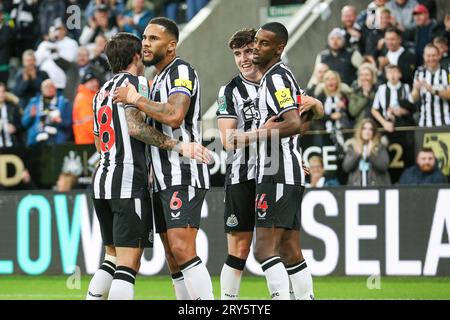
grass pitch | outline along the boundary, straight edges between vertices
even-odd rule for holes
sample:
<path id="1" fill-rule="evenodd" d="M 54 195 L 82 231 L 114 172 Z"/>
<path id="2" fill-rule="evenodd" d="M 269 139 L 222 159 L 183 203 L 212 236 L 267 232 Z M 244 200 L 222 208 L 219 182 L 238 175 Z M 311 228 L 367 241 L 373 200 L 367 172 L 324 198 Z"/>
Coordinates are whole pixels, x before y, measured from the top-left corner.
<path id="1" fill-rule="evenodd" d="M 334 300 L 339 299 L 386 299 L 390 300 L 405 299 L 450 299 L 450 277 L 381 277 L 379 283 L 379 289 L 368 289 L 366 277 L 314 277 L 314 289 L 316 299 Z M 80 288 L 69 289 L 67 285 L 68 276 L 0 276 L 0 300 L 18 299 L 23 300 L 84 300 L 91 276 L 81 276 Z M 137 276 L 135 298 L 142 300 L 168 300 L 175 299 L 170 276 Z M 257 300 L 264 299 L 269 299 L 265 278 L 252 276 L 244 275 L 241 287 L 241 299 Z M 220 299 L 220 292 L 219 277 L 213 277 L 213 283 L 216 299 Z M 72 282 L 72 286 L 77 284 Z"/>

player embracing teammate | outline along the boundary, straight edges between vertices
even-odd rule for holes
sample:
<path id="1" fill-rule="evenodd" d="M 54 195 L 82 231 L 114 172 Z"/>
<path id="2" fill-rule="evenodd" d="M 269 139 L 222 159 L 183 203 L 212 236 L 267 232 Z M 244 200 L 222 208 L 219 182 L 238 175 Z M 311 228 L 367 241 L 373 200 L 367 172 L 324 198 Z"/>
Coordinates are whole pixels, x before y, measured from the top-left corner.
<path id="1" fill-rule="evenodd" d="M 312 278 L 302 254 L 300 246 L 300 226 L 301 202 L 304 189 L 305 175 L 302 165 L 301 151 L 299 145 L 299 133 L 304 133 L 312 117 L 319 118 L 323 116 L 323 105 L 316 99 L 303 95 L 292 73 L 280 59 L 288 40 L 288 32 L 281 23 L 267 23 L 256 32 L 253 47 L 253 64 L 257 65 L 262 76 L 255 99 L 255 109 L 254 116 L 257 129 L 251 130 L 233 130 L 224 136 L 229 149 L 230 144 L 236 148 L 246 147 L 256 140 L 258 148 L 255 179 L 256 183 L 255 200 L 256 211 L 254 215 L 256 228 L 255 257 L 261 263 L 272 299 L 290 299 L 290 290 L 294 299 L 314 299 Z M 222 298 L 236 298 L 240 281 L 235 276 L 234 282 L 223 277 L 228 283 L 222 283 Z M 240 265 L 229 263 L 237 260 L 228 258 L 224 265 L 241 272 L 246 261 L 240 261 Z M 219 122 L 223 121 L 220 110 L 225 108 L 220 104 L 224 101 L 228 104 L 231 100 L 219 99 Z M 229 196 L 227 184 L 226 201 Z"/>

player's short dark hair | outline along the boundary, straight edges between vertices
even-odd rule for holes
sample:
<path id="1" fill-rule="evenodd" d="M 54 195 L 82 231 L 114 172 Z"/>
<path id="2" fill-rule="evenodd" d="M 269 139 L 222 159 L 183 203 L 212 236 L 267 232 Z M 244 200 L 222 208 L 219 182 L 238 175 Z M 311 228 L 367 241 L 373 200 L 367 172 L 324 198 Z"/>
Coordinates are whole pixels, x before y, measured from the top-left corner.
<path id="1" fill-rule="evenodd" d="M 385 71 L 390 70 L 394 70 L 394 69 L 401 73 L 401 69 L 396 65 L 393 64 L 389 64 L 385 66 Z"/>
<path id="2" fill-rule="evenodd" d="M 287 44 L 288 40 L 288 32 L 285 26 L 282 24 L 278 22 L 271 22 L 263 25 L 261 28 L 262 29 L 275 33 L 277 39 L 284 44 Z"/>
<path id="3" fill-rule="evenodd" d="M 397 29 L 399 28 L 392 27 L 388 27 L 385 32 L 385 34 L 389 32 L 391 33 L 395 33 L 401 38 L 402 38 L 402 34 L 401 30 Z"/>
<path id="4" fill-rule="evenodd" d="M 164 27 L 168 33 L 174 36 L 177 42 L 178 42 L 179 38 L 179 30 L 177 24 L 172 20 L 168 18 L 164 17 L 157 17 L 150 20 L 149 24 L 156 24 Z"/>
<path id="5" fill-rule="evenodd" d="M 228 42 L 228 45 L 230 49 L 238 49 L 243 47 L 253 42 L 254 42 L 254 38 L 256 33 L 256 30 L 252 28 L 244 28 L 234 33 Z"/>
<path id="6" fill-rule="evenodd" d="M 117 73 L 125 69 L 132 63 L 133 57 L 137 54 L 141 55 L 142 47 L 141 40 L 135 35 L 130 33 L 120 32 L 111 38 L 107 43 L 105 48 L 105 52 L 107 56 L 109 64 L 113 73 Z"/>

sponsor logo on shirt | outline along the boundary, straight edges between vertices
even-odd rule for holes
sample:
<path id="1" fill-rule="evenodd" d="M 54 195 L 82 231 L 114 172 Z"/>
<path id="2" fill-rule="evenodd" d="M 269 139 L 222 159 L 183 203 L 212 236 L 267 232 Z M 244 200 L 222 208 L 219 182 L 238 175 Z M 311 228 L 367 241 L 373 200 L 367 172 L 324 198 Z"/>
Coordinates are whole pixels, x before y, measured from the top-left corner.
<path id="1" fill-rule="evenodd" d="M 285 89 L 280 89 L 275 92 L 275 95 L 278 102 L 281 108 L 283 108 L 294 105 L 294 101 L 290 93 L 290 89 L 288 88 L 283 88 Z"/>

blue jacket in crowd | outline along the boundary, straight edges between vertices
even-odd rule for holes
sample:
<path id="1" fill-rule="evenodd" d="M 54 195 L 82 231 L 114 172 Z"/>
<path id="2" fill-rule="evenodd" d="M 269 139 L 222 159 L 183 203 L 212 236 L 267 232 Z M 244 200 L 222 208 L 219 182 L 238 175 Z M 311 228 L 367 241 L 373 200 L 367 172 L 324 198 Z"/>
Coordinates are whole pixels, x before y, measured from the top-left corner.
<path id="1" fill-rule="evenodd" d="M 154 17 L 154 13 L 151 11 L 145 10 L 136 25 L 132 26 L 128 24 L 125 24 L 123 28 L 124 30 L 122 31 L 132 33 L 141 38 L 144 31 L 147 26 L 149 21 Z M 134 14 L 133 11 L 129 11 L 123 16 L 129 17 L 133 17 Z"/>
<path id="2" fill-rule="evenodd" d="M 438 167 L 436 166 L 431 172 L 427 173 L 422 172 L 418 166 L 414 164 L 414 166 L 407 168 L 402 174 L 399 180 L 398 184 L 407 185 L 430 184 L 434 184 L 447 183 L 447 179 L 442 173 Z"/>
<path id="3" fill-rule="evenodd" d="M 60 115 L 62 122 L 53 125 L 51 125 L 57 129 L 57 133 L 54 135 L 49 135 L 49 139 L 44 143 L 53 144 L 59 144 L 72 140 L 72 108 L 67 98 L 62 95 L 57 95 L 56 108 L 60 111 Z M 22 125 L 27 131 L 27 146 L 29 146 L 38 143 L 37 138 L 38 134 L 42 132 L 41 119 L 41 93 L 35 97 L 31 99 L 26 108 L 22 117 Z M 33 105 L 36 109 L 36 115 L 32 117 L 31 112 Z"/>

